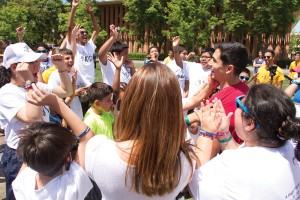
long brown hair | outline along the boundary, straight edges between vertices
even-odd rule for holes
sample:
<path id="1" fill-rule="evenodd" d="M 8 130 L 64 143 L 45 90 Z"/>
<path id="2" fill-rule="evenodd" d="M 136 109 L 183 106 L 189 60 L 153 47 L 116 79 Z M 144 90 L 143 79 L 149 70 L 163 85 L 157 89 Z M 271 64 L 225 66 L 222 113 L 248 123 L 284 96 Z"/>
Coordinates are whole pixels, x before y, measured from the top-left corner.
<path id="1" fill-rule="evenodd" d="M 127 170 L 125 183 L 128 184 L 128 177 L 131 176 L 132 182 L 132 186 L 136 192 L 144 194 L 148 196 L 157 195 L 163 195 L 171 192 L 178 185 L 181 175 L 181 166 L 180 153 L 182 152 L 186 155 L 191 167 L 191 175 L 193 168 L 191 155 L 192 149 L 185 139 L 185 133 L 186 129 L 183 116 L 182 107 L 182 99 L 180 89 L 177 78 L 171 70 L 163 64 L 150 62 L 145 65 L 135 73 L 127 87 L 121 105 L 119 117 L 117 121 L 116 130 L 119 135 L 116 141 L 118 142 L 132 140 L 133 142 L 133 147 L 129 156 L 129 162 L 135 166 L 133 168 L 128 166 Z"/>

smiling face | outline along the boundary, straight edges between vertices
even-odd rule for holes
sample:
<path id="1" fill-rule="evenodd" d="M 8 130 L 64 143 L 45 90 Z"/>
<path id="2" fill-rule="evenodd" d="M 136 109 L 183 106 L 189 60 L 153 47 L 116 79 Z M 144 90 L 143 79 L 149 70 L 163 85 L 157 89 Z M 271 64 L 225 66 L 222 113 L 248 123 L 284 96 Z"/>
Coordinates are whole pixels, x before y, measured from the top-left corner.
<path id="1" fill-rule="evenodd" d="M 212 67 L 213 66 L 209 65 L 209 62 L 211 59 L 212 58 L 209 52 L 204 52 L 201 54 L 200 61 L 201 65 L 202 63 L 203 68 L 204 68 L 208 69 Z"/>
<path id="2" fill-rule="evenodd" d="M 38 82 L 38 74 L 40 67 L 40 61 L 38 60 L 35 61 L 27 63 L 29 64 L 29 69 L 32 73 L 33 77 L 34 81 L 33 79 L 34 82 Z"/>
<path id="3" fill-rule="evenodd" d="M 67 69 L 68 73 L 70 72 L 74 64 L 74 62 L 73 55 L 69 54 L 65 54 L 63 55 L 64 59 L 64 63 Z"/>
<path id="4" fill-rule="evenodd" d="M 84 28 L 80 28 L 80 29 L 77 35 L 77 42 L 82 45 L 85 45 L 88 41 L 88 33 Z"/>
<path id="5" fill-rule="evenodd" d="M 154 48 L 151 48 L 149 52 L 150 58 L 151 60 L 157 62 L 158 61 L 159 53 L 157 48 L 156 47 L 152 47 Z"/>
<path id="6" fill-rule="evenodd" d="M 208 64 L 212 66 L 211 70 L 212 78 L 216 80 L 221 83 L 222 81 L 226 79 L 226 76 L 227 66 L 224 66 L 222 61 L 221 58 L 221 51 L 218 49 L 216 49 L 213 55 L 212 60 L 211 58 Z"/>

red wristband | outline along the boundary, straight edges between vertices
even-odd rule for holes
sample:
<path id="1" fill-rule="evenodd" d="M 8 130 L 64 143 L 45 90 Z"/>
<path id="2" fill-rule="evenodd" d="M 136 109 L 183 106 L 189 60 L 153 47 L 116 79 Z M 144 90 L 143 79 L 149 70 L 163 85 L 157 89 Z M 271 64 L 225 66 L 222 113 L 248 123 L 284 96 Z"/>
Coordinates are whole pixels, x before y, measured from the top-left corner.
<path id="1" fill-rule="evenodd" d="M 25 84 L 24 83 L 23 88 L 26 90 L 33 89 L 32 86 L 32 84 L 35 84 L 35 82 L 30 82 Z"/>

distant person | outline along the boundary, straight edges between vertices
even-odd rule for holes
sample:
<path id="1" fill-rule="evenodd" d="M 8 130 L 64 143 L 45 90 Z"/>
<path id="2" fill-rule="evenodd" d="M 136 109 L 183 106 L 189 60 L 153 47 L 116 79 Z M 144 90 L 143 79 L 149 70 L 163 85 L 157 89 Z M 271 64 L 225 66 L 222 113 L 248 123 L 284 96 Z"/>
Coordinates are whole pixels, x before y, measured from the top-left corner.
<path id="1" fill-rule="evenodd" d="M 77 55 L 75 58 L 74 65 L 79 74 L 83 80 L 85 84 L 85 86 L 90 86 L 94 81 L 95 77 L 95 73 L 94 60 L 93 58 L 96 47 L 95 42 L 98 36 L 99 32 L 99 26 L 94 15 L 94 13 L 92 7 L 88 4 L 86 4 L 86 7 L 89 14 L 90 14 L 93 26 L 93 31 L 90 38 L 89 40 L 88 38 L 89 33 L 88 32 L 82 25 L 77 35 L 77 45 L 76 49 L 77 51 Z M 71 36 L 73 28 L 73 24 L 76 10 L 79 4 L 79 0 L 73 0 L 72 5 L 71 11 L 68 24 L 68 43 L 67 48 L 71 43 Z"/>
<path id="2" fill-rule="evenodd" d="M 264 64 L 259 68 L 257 78 L 257 82 L 255 83 L 259 84 L 262 83 L 271 84 L 280 89 L 282 88 L 283 81 L 285 80 L 284 73 L 282 69 L 278 66 L 275 63 L 275 54 L 273 50 L 266 50 L 265 55 L 264 53 L 265 64 Z"/>
<path id="3" fill-rule="evenodd" d="M 239 77 L 241 81 L 247 83 L 245 84 L 250 84 L 256 77 L 258 74 L 259 73 L 253 74 L 252 78 L 251 75 L 250 70 L 247 68 L 246 68 L 240 73 Z"/>
<path id="4" fill-rule="evenodd" d="M 169 50 L 168 52 L 168 56 L 164 59 L 164 62 L 167 66 L 169 62 L 174 60 L 174 55 L 173 50 Z"/>
<path id="5" fill-rule="evenodd" d="M 299 76 L 298 77 L 298 72 L 297 72 L 293 70 L 300 67 L 300 53 L 299 51 L 295 53 L 295 60 L 290 64 L 289 69 L 290 70 L 289 77 L 293 79 L 297 79 Z"/>
<path id="6" fill-rule="evenodd" d="M 115 67 L 113 63 L 107 59 L 107 53 L 109 52 L 112 54 L 116 53 L 120 60 L 122 56 L 124 57 L 123 62 L 123 64 L 121 70 L 120 81 L 123 82 L 128 83 L 135 72 L 136 70 L 133 61 L 128 59 L 128 45 L 125 43 L 117 40 L 118 36 L 119 32 L 118 34 L 119 29 L 112 24 L 111 26 L 110 24 L 110 36 L 108 40 L 101 46 L 98 53 L 101 70 L 102 75 L 103 79 L 103 82 L 111 86 L 113 85 L 113 83 L 115 72 Z"/>

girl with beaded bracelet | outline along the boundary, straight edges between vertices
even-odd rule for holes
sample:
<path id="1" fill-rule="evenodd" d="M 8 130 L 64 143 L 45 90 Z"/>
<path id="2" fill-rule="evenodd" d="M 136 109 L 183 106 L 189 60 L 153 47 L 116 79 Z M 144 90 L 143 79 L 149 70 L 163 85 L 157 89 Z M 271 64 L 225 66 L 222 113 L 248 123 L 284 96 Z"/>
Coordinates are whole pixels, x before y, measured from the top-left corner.
<path id="1" fill-rule="evenodd" d="M 224 151 L 218 156 L 207 162 L 204 157 L 197 157 L 202 161 L 207 163 L 196 169 L 193 179 L 189 185 L 191 191 L 195 199 L 237 199 L 298 199 L 300 196 L 300 188 L 298 187 L 300 183 L 300 135 L 299 131 L 300 125 L 299 119 L 295 118 L 295 106 L 289 97 L 281 90 L 269 84 L 260 84 L 252 87 L 246 97 L 241 96 L 236 99 L 235 124 L 235 128 L 238 136 L 245 141 L 242 145 L 238 146 L 228 133 L 218 137 L 221 147 Z M 217 137 L 217 132 L 226 131 L 229 124 L 230 115 L 225 116 L 219 100 L 216 100 L 213 105 L 208 104 L 202 107 L 198 113 L 201 123 L 202 129 L 213 134 Z M 208 152 L 212 145 L 212 140 L 208 138 L 203 137 L 206 141 L 205 145 L 197 146 L 201 149 L 207 149 Z"/>

